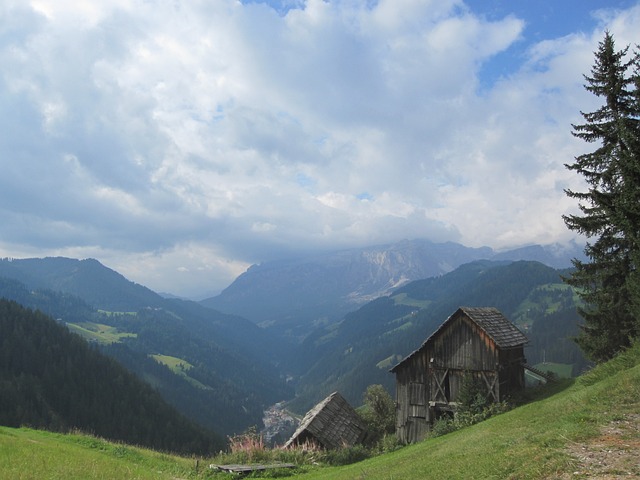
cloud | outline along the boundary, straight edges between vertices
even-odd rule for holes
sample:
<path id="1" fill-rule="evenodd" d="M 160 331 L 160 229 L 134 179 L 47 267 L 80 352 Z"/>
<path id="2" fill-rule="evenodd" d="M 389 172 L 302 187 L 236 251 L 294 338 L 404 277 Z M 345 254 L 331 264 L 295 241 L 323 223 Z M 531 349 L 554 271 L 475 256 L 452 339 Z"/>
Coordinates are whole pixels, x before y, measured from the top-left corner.
<path id="1" fill-rule="evenodd" d="M 569 240 L 560 216 L 576 208 L 563 194 L 563 188 L 579 188 L 578 180 L 562 166 L 586 148 L 570 136 L 570 124 L 595 105 L 581 86 L 604 28 L 610 28 L 621 45 L 638 41 L 640 7 L 599 10 L 591 31 L 527 42 L 526 19 L 510 15 L 487 18 L 459 0 L 293 1 L 241 3 L 235 0 L 173 2 L 168 0 L 71 2 L 36 0 L 6 2 L 0 9 L 0 59 L 4 67 L 0 82 L 0 155 L 3 174 L 0 178 L 0 253 L 10 256 L 54 254 L 95 257 L 153 289 L 188 295 L 221 289 L 251 263 L 312 250 L 374 244 L 419 237 L 498 247 Z M 510 71 L 486 81 L 484 67 L 513 48 L 524 48 Z"/>

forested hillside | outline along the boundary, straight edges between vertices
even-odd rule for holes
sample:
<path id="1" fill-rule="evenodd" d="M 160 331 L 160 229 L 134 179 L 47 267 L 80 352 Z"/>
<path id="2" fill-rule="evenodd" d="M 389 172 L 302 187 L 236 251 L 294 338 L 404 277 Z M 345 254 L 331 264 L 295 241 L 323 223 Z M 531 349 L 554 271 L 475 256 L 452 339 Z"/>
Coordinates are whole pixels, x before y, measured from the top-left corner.
<path id="1" fill-rule="evenodd" d="M 569 337 L 577 335 L 579 319 L 575 311 L 574 292 L 561 282 L 561 272 L 536 262 L 501 262 L 479 261 L 464 265 L 446 275 L 413 282 L 395 291 L 392 295 L 380 298 L 347 315 L 341 322 L 316 331 L 305 340 L 302 348 L 306 362 L 298 363 L 300 377 L 296 397 L 291 407 L 298 411 L 304 411 L 333 390 L 339 390 L 352 402 L 358 405 L 367 386 L 371 384 L 383 384 L 389 391 L 394 392 L 394 377 L 387 371 L 405 356 L 415 349 L 450 315 L 460 306 L 495 306 L 520 327 L 531 341 L 525 352 L 530 365 L 545 361 L 566 364 L 575 374 L 586 366 L 587 362 Z"/>
<path id="2" fill-rule="evenodd" d="M 14 300 L 25 306 L 39 310 L 66 323 L 68 327 L 94 343 L 96 347 L 117 360 L 157 390 L 163 398 L 192 420 L 222 435 L 244 431 L 249 426 L 261 424 L 263 411 L 268 405 L 293 397 L 293 392 L 280 377 L 275 366 L 274 352 L 278 348 L 257 326 L 242 318 L 221 314 L 191 302 L 161 299 L 160 306 L 143 308 L 130 312 L 114 312 L 98 311 L 81 299 L 73 295 L 44 289 L 30 289 L 16 280 L 0 278 L 0 296 Z"/>
<path id="3" fill-rule="evenodd" d="M 252 348 L 250 337 L 244 344 L 225 341 L 224 331 L 216 328 L 212 321 L 192 315 L 187 317 L 180 312 L 161 309 L 142 309 L 134 315 L 128 314 L 110 315 L 102 321 L 124 332 L 131 332 L 134 336 L 123 338 L 120 342 L 104 345 L 102 350 L 116 358 L 158 389 L 166 399 L 191 418 L 206 426 L 226 435 L 241 432 L 253 425 L 261 425 L 263 412 L 269 405 L 292 397 L 294 393 L 280 377 L 276 369 Z M 172 362 L 177 362 L 178 368 L 172 368 Z"/>
<path id="4" fill-rule="evenodd" d="M 70 333 L 67 328 L 41 313 L 28 310 L 12 301 L 0 299 L 0 424 L 15 427 L 23 425 L 65 432 L 75 428 L 107 438 L 169 451 L 185 453 L 204 453 L 214 451 L 224 445 L 222 439 L 192 423 L 165 402 L 155 390 L 141 381 L 113 360 L 101 354 L 76 335 Z"/>

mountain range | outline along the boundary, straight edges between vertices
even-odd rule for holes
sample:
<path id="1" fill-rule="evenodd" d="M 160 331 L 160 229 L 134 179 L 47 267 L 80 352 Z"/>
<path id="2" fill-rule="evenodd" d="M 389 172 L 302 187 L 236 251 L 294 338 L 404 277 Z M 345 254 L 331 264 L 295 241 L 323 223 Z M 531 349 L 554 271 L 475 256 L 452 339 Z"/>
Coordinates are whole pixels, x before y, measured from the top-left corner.
<path id="1" fill-rule="evenodd" d="M 60 258 L 0 260 L 0 295 L 59 320 L 155 388 L 163 398 L 191 420 L 221 435 L 231 435 L 261 423 L 264 408 L 286 399 L 291 410 L 301 413 L 336 389 L 357 406 L 367 385 L 378 383 L 393 391 L 393 378 L 387 369 L 413 350 L 459 306 L 495 306 L 522 329 L 531 340 L 527 357 L 531 363 L 553 361 L 576 373 L 588 364 L 570 338 L 577 333 L 580 320 L 576 312 L 577 296 L 560 278 L 572 257 L 582 257 L 578 247 L 539 246 L 499 253 L 487 248 L 474 249 L 451 243 L 440 244 L 424 241 L 405 241 L 394 245 L 356 249 L 253 266 L 217 297 L 198 302 L 163 297 L 95 261 Z"/>
<path id="2" fill-rule="evenodd" d="M 585 259 L 581 247 L 574 243 L 562 246 L 558 244 L 544 246 L 536 245 L 500 252 L 487 247 L 471 248 L 454 242 L 438 243 L 420 239 L 403 241 L 393 244 L 337 251 L 295 259 L 267 262 L 252 266 L 217 296 L 200 301 L 205 306 L 244 317 L 277 334 L 298 340 L 302 339 L 315 328 L 335 322 L 347 313 L 412 281 L 443 275 L 466 263 L 478 260 L 511 261 L 527 260 L 539 262 L 553 268 L 570 268 L 572 258 Z"/>

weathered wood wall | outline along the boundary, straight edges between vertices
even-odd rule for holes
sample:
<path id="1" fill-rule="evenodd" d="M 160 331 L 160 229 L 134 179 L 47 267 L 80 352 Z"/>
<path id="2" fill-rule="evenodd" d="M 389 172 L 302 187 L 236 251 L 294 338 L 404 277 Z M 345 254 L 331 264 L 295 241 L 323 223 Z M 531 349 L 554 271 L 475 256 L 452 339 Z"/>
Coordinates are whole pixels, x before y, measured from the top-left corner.
<path id="1" fill-rule="evenodd" d="M 396 433 L 400 442 L 410 443 L 422 440 L 427 433 L 434 418 L 435 408 L 444 408 L 452 402 L 456 402 L 461 388 L 464 376 L 470 374 L 485 386 L 489 400 L 500 401 L 507 395 L 524 386 L 524 375 L 522 366 L 524 359 L 522 346 L 502 351 L 498 349 L 495 343 L 488 335 L 466 316 L 460 315 L 449 323 L 446 328 L 432 337 L 422 348 L 415 352 L 396 368 Z"/>

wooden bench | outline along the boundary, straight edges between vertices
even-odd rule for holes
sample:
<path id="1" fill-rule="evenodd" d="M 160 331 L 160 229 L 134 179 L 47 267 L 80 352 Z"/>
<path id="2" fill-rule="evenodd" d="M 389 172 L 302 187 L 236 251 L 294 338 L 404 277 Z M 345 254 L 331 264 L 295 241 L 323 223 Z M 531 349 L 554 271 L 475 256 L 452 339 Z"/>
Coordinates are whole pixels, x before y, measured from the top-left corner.
<path id="1" fill-rule="evenodd" d="M 227 472 L 230 473 L 234 473 L 243 475 L 251 473 L 257 471 L 261 471 L 273 469 L 286 468 L 296 468 L 296 464 L 286 463 L 274 463 L 276 464 L 261 465 L 263 464 L 253 465 L 241 465 L 237 464 L 223 465 L 219 465 L 211 464 L 209 468 Z"/>

